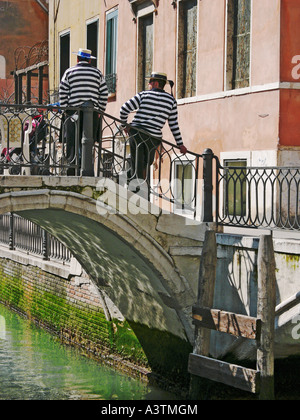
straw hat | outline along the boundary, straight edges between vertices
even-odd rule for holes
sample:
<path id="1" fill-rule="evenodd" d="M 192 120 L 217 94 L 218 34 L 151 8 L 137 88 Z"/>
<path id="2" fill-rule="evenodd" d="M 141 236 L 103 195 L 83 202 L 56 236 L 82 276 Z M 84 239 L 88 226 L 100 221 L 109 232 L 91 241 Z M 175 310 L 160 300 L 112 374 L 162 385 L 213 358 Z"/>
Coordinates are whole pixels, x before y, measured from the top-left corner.
<path id="1" fill-rule="evenodd" d="M 92 51 L 88 49 L 84 49 L 80 48 L 78 52 L 73 52 L 73 54 L 75 54 L 80 57 L 88 59 L 96 59 L 96 57 L 92 56 Z"/>
<path id="2" fill-rule="evenodd" d="M 146 78 L 146 80 L 161 80 L 167 82 L 165 83 L 169 83 L 169 81 L 167 77 L 167 74 L 158 72 L 152 72 L 151 76 Z"/>

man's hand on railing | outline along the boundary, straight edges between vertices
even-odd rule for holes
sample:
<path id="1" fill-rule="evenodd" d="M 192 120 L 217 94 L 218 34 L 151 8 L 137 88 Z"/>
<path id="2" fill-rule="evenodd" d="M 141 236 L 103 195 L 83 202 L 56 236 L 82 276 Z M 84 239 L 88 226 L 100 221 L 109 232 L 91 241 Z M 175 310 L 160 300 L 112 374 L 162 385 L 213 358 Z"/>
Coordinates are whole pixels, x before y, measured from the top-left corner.
<path id="1" fill-rule="evenodd" d="M 125 134 L 126 135 L 130 134 L 129 133 L 129 128 L 127 126 L 120 124 L 122 125 L 118 125 L 120 126 L 118 127 L 121 132 L 122 130 Z"/>
<path id="2" fill-rule="evenodd" d="M 183 145 L 181 145 L 180 148 L 180 152 L 185 155 L 187 152 L 187 148 Z"/>

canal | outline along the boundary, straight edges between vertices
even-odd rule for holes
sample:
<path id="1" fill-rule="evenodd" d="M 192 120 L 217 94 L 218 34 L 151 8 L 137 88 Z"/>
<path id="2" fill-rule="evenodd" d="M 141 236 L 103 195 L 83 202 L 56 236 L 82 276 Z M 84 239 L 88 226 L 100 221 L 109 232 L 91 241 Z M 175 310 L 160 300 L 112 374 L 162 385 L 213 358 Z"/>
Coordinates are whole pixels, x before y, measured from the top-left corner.
<path id="1" fill-rule="evenodd" d="M 84 356 L 78 349 L 64 345 L 49 333 L 0 304 L 0 400 L 127 400 L 174 400 L 175 396 L 136 379 L 133 379 Z"/>

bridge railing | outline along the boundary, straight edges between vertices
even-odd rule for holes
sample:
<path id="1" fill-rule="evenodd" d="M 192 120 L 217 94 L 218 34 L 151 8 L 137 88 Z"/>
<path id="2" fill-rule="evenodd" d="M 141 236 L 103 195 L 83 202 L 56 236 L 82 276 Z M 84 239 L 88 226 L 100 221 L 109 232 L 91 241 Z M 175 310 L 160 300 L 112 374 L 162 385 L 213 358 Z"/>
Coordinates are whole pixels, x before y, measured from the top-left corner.
<path id="1" fill-rule="evenodd" d="M 133 135 L 129 124 L 125 129 L 121 129 L 121 121 L 107 114 L 99 113 L 88 107 L 76 108 L 60 108 L 56 106 L 0 105 L 0 141 L 1 147 L 0 174 L 9 175 L 92 176 L 110 178 L 136 192 L 149 200 L 171 212 L 177 212 L 192 218 L 201 217 L 202 175 L 202 155 L 190 152 L 183 156 L 179 147 L 164 140 L 151 138 L 145 131 L 136 128 Z"/>
<path id="2" fill-rule="evenodd" d="M 54 260 L 61 261 L 65 263 L 69 263 L 72 256 L 68 249 L 59 241 L 39 226 L 15 214 L 5 214 L 0 216 L 0 243 L 8 246 L 10 250 L 20 250 L 29 254 L 37 255 L 43 257 L 44 260 Z"/>
<path id="3" fill-rule="evenodd" d="M 216 165 L 216 195 L 217 199 L 216 208 L 216 220 L 218 225 L 223 226 L 231 226 L 247 228 L 255 228 L 295 230 L 300 230 L 300 167 L 251 167 L 242 162 L 229 163 L 223 167 L 215 155 Z"/>
<path id="4" fill-rule="evenodd" d="M 109 178 L 135 192 L 167 211 L 206 222 L 215 222 L 220 226 L 227 226 L 276 229 L 300 230 L 300 168 L 268 167 L 250 167 L 242 163 L 232 163 L 222 166 L 219 160 L 210 149 L 205 150 L 202 155 L 190 152 L 184 155 L 180 151 L 179 147 L 169 142 L 151 137 L 145 131 L 129 125 L 122 129 L 121 121 L 107 114 L 99 113 L 88 107 L 63 109 L 53 106 L 29 107 L 17 105 L 0 105 L 0 174 L 24 175 L 77 176 L 82 175 Z"/>

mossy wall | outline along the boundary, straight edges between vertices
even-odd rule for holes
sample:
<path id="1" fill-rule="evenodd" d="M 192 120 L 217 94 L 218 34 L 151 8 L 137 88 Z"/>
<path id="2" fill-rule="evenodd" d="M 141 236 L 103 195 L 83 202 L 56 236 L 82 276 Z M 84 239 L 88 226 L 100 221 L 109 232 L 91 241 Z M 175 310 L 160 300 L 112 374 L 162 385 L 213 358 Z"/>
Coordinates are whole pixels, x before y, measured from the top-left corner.
<path id="1" fill-rule="evenodd" d="M 125 365 L 127 361 L 142 368 L 148 368 L 147 358 L 137 338 L 126 321 L 122 322 L 118 320 L 107 321 L 98 295 L 94 291 L 88 282 L 78 283 L 75 278 L 65 279 L 46 272 L 34 266 L 19 264 L 13 261 L 0 258 L 0 302 L 25 315 L 30 319 L 58 335 L 63 341 L 82 346 L 84 350 L 101 359 L 106 359 L 111 364 L 120 366 L 122 357 Z M 144 369 L 134 369 L 140 371 Z"/>
<path id="2" fill-rule="evenodd" d="M 115 319 L 108 321 L 105 316 L 101 301 L 95 288 L 88 278 L 81 278 L 74 276 L 63 278 L 48 272 L 34 265 L 24 264 L 5 258 L 0 258 L 0 302 L 24 315 L 36 323 L 54 333 L 64 342 L 81 346 L 84 352 L 133 376 L 153 380 L 161 386 L 179 387 L 181 391 L 188 386 L 189 378 L 187 367 L 189 353 L 192 351 L 190 344 L 172 335 L 162 331 L 152 330 L 145 326 Z"/>

